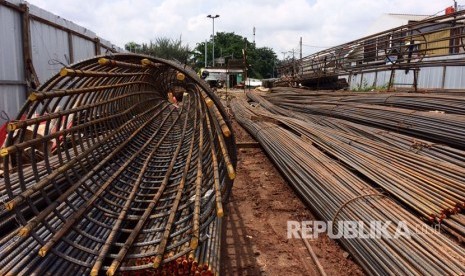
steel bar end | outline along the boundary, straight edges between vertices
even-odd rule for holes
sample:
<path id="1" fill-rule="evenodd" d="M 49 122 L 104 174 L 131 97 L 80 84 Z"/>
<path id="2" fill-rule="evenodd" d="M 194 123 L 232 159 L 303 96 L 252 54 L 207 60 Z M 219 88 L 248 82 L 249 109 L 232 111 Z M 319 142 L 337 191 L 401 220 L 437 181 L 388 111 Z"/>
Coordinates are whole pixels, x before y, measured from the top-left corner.
<path id="1" fill-rule="evenodd" d="M 182 81 L 184 81 L 185 77 L 185 75 L 183 73 L 179 72 L 176 76 L 177 80 Z"/>
<path id="2" fill-rule="evenodd" d="M 234 168 L 232 164 L 228 164 L 227 167 L 228 174 L 230 179 L 233 180 L 235 179 L 236 175 Z"/>
<path id="3" fill-rule="evenodd" d="M 43 247 L 39 249 L 39 256 L 44 257 L 45 257 L 48 252 L 48 248 L 45 246 L 43 246 Z"/>
<path id="4" fill-rule="evenodd" d="M 99 269 L 93 268 L 92 269 L 90 273 L 91 276 L 98 276 L 99 272 Z"/>
<path id="5" fill-rule="evenodd" d="M 59 75 L 60 73 L 60 77 L 61 76 L 63 77 L 68 75 L 70 73 L 70 69 L 66 68 L 62 68 L 60 71 Z"/>
<path id="6" fill-rule="evenodd" d="M 33 92 L 29 95 L 28 100 L 31 101 L 37 101 L 39 98 L 39 93 L 35 92 Z"/>
<path id="7" fill-rule="evenodd" d="M 5 208 L 9 211 L 13 210 L 15 208 L 15 204 L 14 200 L 12 200 L 6 203 L 5 204 Z"/>
<path id="8" fill-rule="evenodd" d="M 108 65 L 110 62 L 110 60 L 106 58 L 99 58 L 98 61 L 99 64 L 102 65 Z"/>
<path id="9" fill-rule="evenodd" d="M 16 131 L 14 130 L 18 129 L 18 125 L 17 122 L 11 122 L 9 123 L 8 123 L 7 127 L 7 131 L 11 132 L 12 131 Z"/>
<path id="10" fill-rule="evenodd" d="M 220 219 L 221 218 L 224 216 L 224 211 L 222 207 L 218 207 L 217 210 L 217 215 Z"/>
<path id="11" fill-rule="evenodd" d="M 155 259 L 154 258 L 153 268 L 155 268 L 155 269 L 159 267 L 162 261 L 162 256 L 158 255 L 157 255 Z"/>
<path id="12" fill-rule="evenodd" d="M 196 250 L 198 246 L 198 238 L 196 237 L 192 237 L 190 244 L 190 248 L 193 250 Z"/>
<path id="13" fill-rule="evenodd" d="M 205 97 L 205 101 L 208 107 L 212 107 L 214 104 L 214 103 L 209 97 Z"/>
<path id="14" fill-rule="evenodd" d="M 221 128 L 224 136 L 226 137 L 230 137 L 231 133 L 231 132 L 228 126 L 226 125 L 222 125 Z"/>
<path id="15" fill-rule="evenodd" d="M 113 260 L 113 262 L 109 268 L 106 273 L 107 276 L 113 276 L 116 272 L 117 269 L 119 265 L 119 262 L 115 260 L 114 262 Z"/>
<path id="16" fill-rule="evenodd" d="M 147 66 L 151 64 L 152 62 L 148 59 L 145 58 L 141 60 L 141 64 L 145 66 Z"/>
<path id="17" fill-rule="evenodd" d="M 18 236 L 23 237 L 27 237 L 32 229 L 30 228 L 32 227 L 26 226 L 22 228 L 21 228 L 18 234 Z"/>

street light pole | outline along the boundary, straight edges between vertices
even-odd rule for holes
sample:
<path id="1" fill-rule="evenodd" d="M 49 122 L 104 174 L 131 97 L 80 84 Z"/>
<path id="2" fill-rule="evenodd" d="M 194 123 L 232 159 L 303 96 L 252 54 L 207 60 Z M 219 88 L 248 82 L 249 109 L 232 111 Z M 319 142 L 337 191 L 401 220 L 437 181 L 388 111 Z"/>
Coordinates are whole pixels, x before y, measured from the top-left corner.
<path id="1" fill-rule="evenodd" d="M 207 68 L 207 40 L 205 40 L 205 68 Z"/>
<path id="2" fill-rule="evenodd" d="M 215 34 L 214 29 L 214 24 L 215 18 L 218 18 L 219 16 L 220 15 L 211 16 L 213 15 L 208 15 L 207 18 L 211 18 L 213 20 L 213 24 L 212 41 L 212 45 L 213 43 L 212 49 L 213 47 L 212 56 L 212 67 L 214 67 L 215 63 L 214 55 L 215 47 L 214 49 L 215 45 L 214 41 L 215 37 L 214 39 Z"/>

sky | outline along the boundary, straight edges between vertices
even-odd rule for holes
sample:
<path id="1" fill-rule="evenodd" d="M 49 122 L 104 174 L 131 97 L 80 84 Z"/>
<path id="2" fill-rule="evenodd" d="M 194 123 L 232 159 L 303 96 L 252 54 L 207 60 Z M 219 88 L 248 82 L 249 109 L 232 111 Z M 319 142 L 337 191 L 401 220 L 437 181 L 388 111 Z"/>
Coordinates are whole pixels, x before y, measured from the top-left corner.
<path id="1" fill-rule="evenodd" d="M 99 36 L 120 47 L 131 41 L 139 43 L 148 42 L 159 37 L 180 38 L 192 48 L 199 42 L 209 39 L 212 33 L 212 20 L 207 15 L 220 15 L 215 21 L 215 32 L 232 32 L 248 38 L 249 42 L 254 40 L 253 27 L 256 29 L 255 41 L 257 47 L 272 47 L 280 59 L 294 51 L 298 54 L 300 37 L 302 37 L 303 45 L 302 50 L 304 56 L 331 46 L 335 46 L 368 35 L 367 31 L 381 15 L 388 13 L 428 15 L 443 14 L 445 8 L 454 4 L 453 0 L 436 0 L 432 1 L 418 0 L 195 0 L 88 0 L 84 1 L 68 0 L 27 0 L 28 2 L 93 31 Z"/>

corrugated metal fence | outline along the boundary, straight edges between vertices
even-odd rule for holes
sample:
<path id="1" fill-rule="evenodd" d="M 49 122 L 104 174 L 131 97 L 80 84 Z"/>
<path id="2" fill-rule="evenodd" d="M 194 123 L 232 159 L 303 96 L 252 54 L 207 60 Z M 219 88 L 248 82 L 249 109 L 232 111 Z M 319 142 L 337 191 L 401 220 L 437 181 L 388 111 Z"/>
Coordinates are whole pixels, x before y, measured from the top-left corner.
<path id="1" fill-rule="evenodd" d="M 7 117 L 11 118 L 16 115 L 24 102 L 29 92 L 55 74 L 65 65 L 71 64 L 80 60 L 104 53 L 108 51 L 115 52 L 123 51 L 123 49 L 113 46 L 110 42 L 99 37 L 93 32 L 62 18 L 21 0 L 0 0 L 0 113 L 0 126 L 6 121 Z"/>
<path id="2" fill-rule="evenodd" d="M 418 69 L 418 89 L 425 90 L 463 90 L 465 87 L 465 66 L 448 66 L 445 64 L 436 66 L 422 68 Z M 378 71 L 365 73 L 361 72 L 360 74 L 350 76 L 350 85 L 350 89 L 355 90 L 364 86 L 381 88 L 382 87 L 386 88 L 388 86 L 392 70 L 388 71 Z M 392 86 L 399 88 L 411 88 L 414 81 L 414 70 L 395 70 Z M 443 57 L 437 57 L 425 58 L 424 61 L 445 60 L 461 60 L 465 59 L 465 55 L 453 55 L 455 56 Z M 341 77 L 349 78 L 349 76 L 346 75 Z"/>

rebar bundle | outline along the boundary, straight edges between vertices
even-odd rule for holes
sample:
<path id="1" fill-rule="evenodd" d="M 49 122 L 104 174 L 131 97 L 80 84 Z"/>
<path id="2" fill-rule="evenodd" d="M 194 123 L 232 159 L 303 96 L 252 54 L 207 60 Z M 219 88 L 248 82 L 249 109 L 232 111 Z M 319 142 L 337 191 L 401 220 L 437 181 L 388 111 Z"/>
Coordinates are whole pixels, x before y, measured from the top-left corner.
<path id="1" fill-rule="evenodd" d="M 445 145 L 434 146 L 430 141 L 376 128 L 371 122 L 379 118 L 394 120 L 383 107 L 362 105 L 361 110 L 357 109 L 358 105 L 352 104 L 354 117 L 367 110 L 378 110 L 379 117 L 372 116 L 362 121 L 364 125 L 344 120 L 316 114 L 327 114 L 319 109 L 319 96 L 279 91 L 261 96 L 254 93 L 246 94 L 259 105 L 254 107 L 238 100 L 232 104 L 236 118 L 261 144 L 295 189 L 320 218 L 329 221 L 361 221 L 367 224 L 374 221 L 406 222 L 410 229 L 430 229 L 431 222 L 441 223 L 440 228 L 462 240 L 465 235 L 465 221 L 462 212 L 464 206 L 464 152 Z M 422 274 L 432 275 L 463 274 L 465 253 L 463 249 L 443 234 L 433 231 L 415 231 L 409 239 L 341 239 L 342 243 L 368 272 L 381 275 L 392 273 L 397 275 Z M 428 116 L 424 116 L 421 122 L 426 126 Z M 446 115 L 446 122 L 455 120 Z M 447 144 L 458 146 L 448 139 Z"/>
<path id="2" fill-rule="evenodd" d="M 465 115 L 465 98 L 462 93 L 456 92 L 452 94 L 420 93 L 403 93 L 381 92 L 335 92 L 313 91 L 306 91 L 298 90 L 297 94 L 285 88 L 274 88 L 275 93 L 270 94 L 268 98 L 278 97 L 280 101 L 296 99 L 301 102 L 316 104 L 333 103 L 333 104 L 342 103 L 360 103 L 387 106 L 404 108 L 408 109 L 431 112 L 451 114 L 458 114 Z"/>
<path id="3" fill-rule="evenodd" d="M 31 95 L 15 120 L 8 124 L 8 137 L 2 150 L 4 176 L 0 180 L 0 198 L 4 204 L 0 212 L 0 275 L 29 275 L 33 274 L 74 275 L 129 274 L 133 271 L 140 273 L 155 274 L 213 275 L 219 270 L 222 205 L 227 198 L 235 175 L 236 151 L 230 124 L 219 101 L 204 82 L 193 71 L 178 63 L 139 55 L 119 54 L 107 57 L 93 58 L 65 68 Z"/>
<path id="4" fill-rule="evenodd" d="M 337 119 L 294 112 L 277 107 L 265 99 L 253 93 L 247 93 L 248 97 L 259 103 L 266 108 L 280 114 L 284 114 L 295 118 L 279 117 L 281 121 L 329 154 L 340 160 L 347 166 L 365 176 L 421 215 L 426 220 L 432 222 L 443 223 L 446 229 L 461 240 L 465 240 L 465 221 L 463 214 L 458 214 L 465 206 L 465 180 L 463 176 L 465 172 L 465 152 L 445 146 L 433 146 L 430 142 L 405 136 L 400 134 L 387 133 L 377 129 Z"/>
<path id="5" fill-rule="evenodd" d="M 463 139 L 463 129 L 465 129 L 465 116 L 457 114 L 445 114 L 438 112 L 432 112 L 415 110 L 402 108 L 355 102 L 324 102 L 314 103 L 297 100 L 287 100 L 281 99 L 279 106 L 301 112 L 338 118 L 362 124 L 389 130 L 428 140 L 435 142 L 447 144 L 459 148 L 465 148 L 465 142 Z"/>

